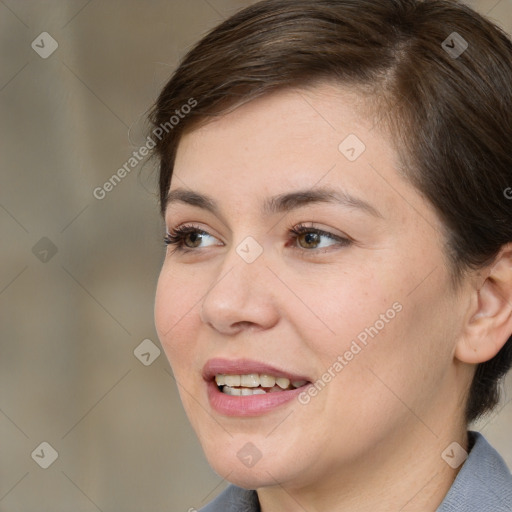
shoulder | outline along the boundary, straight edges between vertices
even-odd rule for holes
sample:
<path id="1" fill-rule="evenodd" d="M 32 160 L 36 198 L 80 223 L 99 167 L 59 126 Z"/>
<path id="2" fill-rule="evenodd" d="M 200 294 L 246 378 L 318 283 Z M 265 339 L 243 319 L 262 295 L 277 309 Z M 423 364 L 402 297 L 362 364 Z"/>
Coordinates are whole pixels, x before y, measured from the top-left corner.
<path id="1" fill-rule="evenodd" d="M 486 440 L 479 432 L 468 432 L 474 443 L 469 455 L 453 484 L 442 503 L 436 512 L 512 512 L 512 474 L 499 454 Z"/>
<path id="2" fill-rule="evenodd" d="M 230 485 L 215 499 L 200 510 L 199 512 L 260 512 L 260 509 L 256 491 L 248 490 L 238 487 L 234 485 Z"/>

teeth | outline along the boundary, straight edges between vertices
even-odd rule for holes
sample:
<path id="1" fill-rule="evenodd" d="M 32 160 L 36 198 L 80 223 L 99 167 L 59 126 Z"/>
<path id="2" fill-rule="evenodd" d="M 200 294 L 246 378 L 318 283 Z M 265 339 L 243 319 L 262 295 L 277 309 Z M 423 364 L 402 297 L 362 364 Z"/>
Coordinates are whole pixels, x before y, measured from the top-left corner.
<path id="1" fill-rule="evenodd" d="M 288 388 L 290 384 L 290 380 L 286 378 L 282 377 L 276 379 L 276 383 L 280 388 L 284 389 Z"/>
<path id="2" fill-rule="evenodd" d="M 306 380 L 292 381 L 285 377 L 277 377 L 266 374 L 255 374 L 235 375 L 219 374 L 215 376 L 216 383 L 224 393 L 233 396 L 248 396 L 258 394 L 264 394 L 268 392 L 276 392 L 284 390 L 295 389 L 303 386 L 308 383 Z"/>
<path id="3" fill-rule="evenodd" d="M 236 386 L 240 386 L 241 379 L 241 375 L 224 375 L 224 381 L 225 385 L 232 387 Z"/>
<path id="4" fill-rule="evenodd" d="M 263 374 L 259 376 L 260 381 L 260 385 L 263 387 L 270 388 L 274 386 L 276 381 L 275 377 L 274 377 L 270 375 Z"/>
<path id="5" fill-rule="evenodd" d="M 264 390 L 260 388 L 259 389 L 243 388 L 233 388 L 225 385 L 222 389 L 223 393 L 233 396 L 245 396 L 261 394 L 267 394 Z"/>
<path id="6" fill-rule="evenodd" d="M 223 392 L 226 394 L 233 396 L 241 396 L 242 392 L 243 391 L 239 388 L 233 388 L 226 385 L 223 388 Z"/>
<path id="7" fill-rule="evenodd" d="M 232 387 L 236 387 L 240 386 L 254 388 L 259 386 L 267 388 L 271 388 L 276 384 L 283 389 L 290 387 L 290 381 L 287 377 L 276 377 L 266 374 L 261 374 L 251 373 L 253 374 L 237 375 L 233 375 L 219 374 L 215 376 L 215 380 L 218 386 L 226 385 Z M 301 387 L 308 382 L 304 380 L 291 382 L 294 387 Z"/>
<path id="8" fill-rule="evenodd" d="M 240 386 L 251 388 L 255 388 L 259 386 L 260 384 L 260 379 L 258 374 L 250 374 L 246 375 L 241 375 L 240 378 Z"/>

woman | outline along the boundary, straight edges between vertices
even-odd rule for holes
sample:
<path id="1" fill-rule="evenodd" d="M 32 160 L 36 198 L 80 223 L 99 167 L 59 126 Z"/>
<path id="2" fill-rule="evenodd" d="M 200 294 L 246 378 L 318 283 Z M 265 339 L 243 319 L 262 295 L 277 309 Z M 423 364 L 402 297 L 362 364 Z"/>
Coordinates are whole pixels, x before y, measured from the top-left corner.
<path id="1" fill-rule="evenodd" d="M 448 0 L 267 0 L 243 10 L 217 27 L 193 48 L 160 94 L 151 118 L 160 140 L 155 150 L 160 160 L 160 197 L 168 247 L 157 289 L 155 308 L 156 327 L 175 376 L 184 406 L 213 470 L 233 484 L 203 511 L 512 511 L 512 477 L 501 458 L 479 433 L 468 431 L 468 424 L 497 405 L 499 379 L 510 369 L 512 353 L 512 44 L 498 28 L 465 6 Z"/>

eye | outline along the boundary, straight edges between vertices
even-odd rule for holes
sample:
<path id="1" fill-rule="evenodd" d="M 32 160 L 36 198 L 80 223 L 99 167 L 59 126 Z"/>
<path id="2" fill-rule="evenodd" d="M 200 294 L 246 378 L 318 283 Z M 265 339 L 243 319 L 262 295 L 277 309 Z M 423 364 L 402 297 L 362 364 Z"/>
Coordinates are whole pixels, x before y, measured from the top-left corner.
<path id="1" fill-rule="evenodd" d="M 183 251 L 215 245 L 220 245 L 217 239 L 205 231 L 196 226 L 190 225 L 184 225 L 170 230 L 165 236 L 164 241 L 167 246 L 174 246 L 176 251 Z"/>
<path id="2" fill-rule="evenodd" d="M 304 225 L 299 225 L 289 230 L 295 243 L 297 248 L 309 250 L 321 249 L 336 245 L 346 246 L 351 244 L 353 242 L 348 238 L 339 236 L 320 229 Z"/>
<path id="3" fill-rule="evenodd" d="M 311 226 L 302 225 L 298 225 L 289 230 L 295 249 L 303 249 L 309 252 L 320 249 L 326 249 L 332 246 L 347 246 L 352 244 L 352 240 L 346 237 L 342 237 Z M 223 245 L 215 237 L 197 226 L 191 225 L 184 225 L 170 230 L 165 236 L 164 241 L 167 246 L 174 246 L 174 251 L 180 251 L 185 252 L 210 246 L 219 245 Z"/>

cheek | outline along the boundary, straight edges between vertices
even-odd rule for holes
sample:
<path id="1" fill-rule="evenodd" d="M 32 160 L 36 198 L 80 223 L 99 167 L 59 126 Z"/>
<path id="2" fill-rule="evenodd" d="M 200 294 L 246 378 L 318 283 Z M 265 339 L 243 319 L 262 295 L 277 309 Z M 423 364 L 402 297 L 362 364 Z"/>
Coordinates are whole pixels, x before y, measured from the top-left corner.
<path id="1" fill-rule="evenodd" d="M 187 271 L 178 272 L 168 264 L 164 264 L 159 277 L 156 291 L 154 312 L 156 329 L 161 343 L 169 361 L 174 370 L 182 367 L 181 362 L 185 361 L 194 351 L 192 349 L 197 328 L 198 310 L 201 304 L 200 299 L 203 293 L 199 283 L 193 280 Z"/>
<path id="2" fill-rule="evenodd" d="M 295 279 L 293 286 L 297 296 L 305 299 L 302 304 L 297 301 L 295 319 L 303 325 L 303 332 L 309 332 L 311 341 L 315 347 L 314 351 L 332 360 L 350 348 L 352 341 L 360 341 L 364 347 L 364 341 L 370 339 L 370 334 L 375 335 L 375 325 L 379 333 L 389 330 L 389 326 L 399 314 L 400 305 L 393 306 L 397 301 L 399 294 L 375 272 L 363 268 L 346 270 L 335 268 L 330 273 L 300 280 Z"/>
<path id="3" fill-rule="evenodd" d="M 359 340 L 362 334 L 366 344 L 357 343 L 362 349 L 344 371 L 344 380 L 338 382 L 359 396 L 362 416 L 366 413 L 366 420 L 370 422 L 380 418 L 383 426 L 389 417 L 411 417 L 410 411 L 427 411 L 441 399 L 452 359 L 452 350 L 456 332 L 456 321 L 452 314 L 455 308 L 441 272 L 412 293 L 397 282 L 394 289 L 389 288 L 391 293 L 381 295 L 381 301 L 373 296 L 368 308 L 372 315 L 364 314 L 365 324 L 352 339 Z"/>
<path id="4" fill-rule="evenodd" d="M 453 322 L 450 318 L 453 305 L 441 270 L 411 293 L 417 274 L 404 266 L 380 273 L 370 271 L 333 273 L 330 280 L 297 283 L 297 295 L 308 297 L 308 306 L 320 318 L 309 324 L 303 316 L 301 321 L 303 334 L 308 332 L 307 343 L 317 362 L 317 367 L 329 373 L 318 376 L 323 380 L 337 381 L 331 388 L 335 395 L 341 393 L 346 401 L 357 395 L 360 406 L 364 401 L 378 409 L 396 401 L 390 388 L 412 403 L 426 398 L 422 395 L 425 390 L 436 388 L 437 382 L 451 361 L 450 339 L 454 337 Z M 314 292 L 305 296 L 307 288 Z M 318 330 L 313 330 L 311 325 L 320 326 Z"/>

